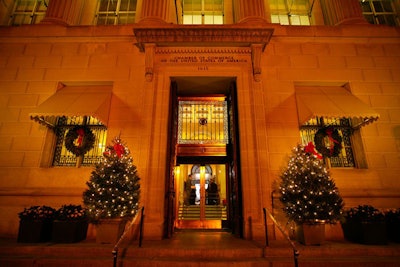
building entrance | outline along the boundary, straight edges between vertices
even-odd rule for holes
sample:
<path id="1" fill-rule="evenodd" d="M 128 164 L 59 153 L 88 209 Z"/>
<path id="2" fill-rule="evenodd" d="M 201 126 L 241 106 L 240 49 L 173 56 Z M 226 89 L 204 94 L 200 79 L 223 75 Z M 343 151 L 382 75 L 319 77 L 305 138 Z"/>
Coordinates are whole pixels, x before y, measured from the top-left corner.
<path id="1" fill-rule="evenodd" d="M 169 161 L 168 176 L 166 186 L 166 237 L 171 237 L 176 229 L 228 229 L 237 236 L 242 236 L 242 212 L 238 134 L 237 126 L 236 95 L 235 82 L 233 78 L 199 77 L 182 77 L 171 83 L 171 100 L 169 144 Z"/>
<path id="2" fill-rule="evenodd" d="M 179 198 L 177 214 L 176 227 L 182 229 L 182 228 L 201 229 L 222 229 L 225 224 L 223 221 L 227 220 L 226 182 L 226 166 L 223 164 L 206 164 L 202 165 L 196 164 L 184 164 L 178 166 L 176 172 L 177 194 Z"/>

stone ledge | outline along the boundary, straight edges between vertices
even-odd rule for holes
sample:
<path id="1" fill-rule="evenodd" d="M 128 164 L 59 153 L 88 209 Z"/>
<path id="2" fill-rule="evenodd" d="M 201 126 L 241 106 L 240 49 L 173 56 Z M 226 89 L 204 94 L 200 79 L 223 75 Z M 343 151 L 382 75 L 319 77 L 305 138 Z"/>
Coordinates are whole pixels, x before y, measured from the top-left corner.
<path id="1" fill-rule="evenodd" d="M 34 187 L 28 188 L 30 187 L 24 188 L 15 188 L 9 187 L 11 188 L 1 188 L 0 191 L 0 197 L 5 196 L 82 196 L 82 194 L 85 189 L 85 188 L 72 187 L 70 188 L 54 188 L 50 187 L 46 188 L 32 188 Z"/>

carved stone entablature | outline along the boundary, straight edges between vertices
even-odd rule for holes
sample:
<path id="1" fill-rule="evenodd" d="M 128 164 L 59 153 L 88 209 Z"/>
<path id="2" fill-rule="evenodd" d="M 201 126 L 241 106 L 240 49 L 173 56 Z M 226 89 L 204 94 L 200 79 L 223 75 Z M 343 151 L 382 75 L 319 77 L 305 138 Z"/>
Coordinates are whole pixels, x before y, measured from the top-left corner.
<path id="1" fill-rule="evenodd" d="M 213 46 L 218 47 L 222 46 L 229 47 L 241 47 L 245 46 L 249 47 L 253 44 L 261 44 L 264 49 L 273 34 L 273 29 L 263 28 L 258 28 L 254 29 L 241 27 L 232 28 L 234 27 L 225 28 L 220 26 L 215 27 L 207 26 L 209 27 L 192 25 L 190 26 L 183 26 L 166 28 L 135 28 L 134 32 L 137 42 L 136 44 L 141 51 L 144 52 L 146 43 L 154 43 L 158 46 Z"/>
<path id="2" fill-rule="evenodd" d="M 155 50 L 146 51 L 150 44 L 156 47 L 224 47 L 228 48 L 241 47 L 246 47 L 251 49 L 252 57 L 252 64 L 254 77 L 257 82 L 261 73 L 260 61 L 262 52 L 271 39 L 274 29 L 266 27 L 268 24 L 257 25 L 244 23 L 242 24 L 218 25 L 188 25 L 166 24 L 151 25 L 141 24 L 136 24 L 133 29 L 134 34 L 137 42 L 135 44 L 141 52 L 149 53 L 153 54 L 145 57 L 152 58 Z M 152 62 L 146 63 L 146 74 L 151 77 Z"/>

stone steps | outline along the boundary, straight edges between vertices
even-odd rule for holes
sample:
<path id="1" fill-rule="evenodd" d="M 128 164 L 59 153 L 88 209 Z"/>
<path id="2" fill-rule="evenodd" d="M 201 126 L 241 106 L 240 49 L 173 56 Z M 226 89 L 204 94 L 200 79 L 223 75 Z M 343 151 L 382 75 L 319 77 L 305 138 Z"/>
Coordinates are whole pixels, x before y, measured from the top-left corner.
<path id="1" fill-rule="evenodd" d="M 225 220 L 227 219 L 227 215 L 226 206 L 218 205 L 206 205 L 205 208 L 205 218 L 209 220 Z M 180 206 L 178 212 L 178 219 L 181 220 L 198 220 L 200 217 L 200 206 L 198 205 L 191 205 L 189 206 Z"/>
<path id="2" fill-rule="evenodd" d="M 259 267 L 263 266 L 276 267 L 294 267 L 293 251 L 285 241 L 270 241 L 270 246 L 265 248 L 256 242 L 239 239 L 227 233 L 179 233 L 173 239 L 154 241 L 144 241 L 142 247 L 138 247 L 136 241 L 122 244 L 118 251 L 117 267 L 141 266 L 180 267 L 221 267 L 225 266 L 234 267 Z M 18 243 L 14 240 L 0 240 L 0 266 L 7 267 L 113 267 L 113 246 L 109 244 L 98 244 L 91 240 L 86 240 L 78 243 L 66 244 L 42 243 L 32 244 Z M 345 242 L 326 241 L 322 246 L 306 246 L 297 244 L 300 255 L 298 259 L 298 266 L 317 267 L 321 266 L 328 267 L 346 266 L 359 267 L 389 267 L 400 266 L 400 244 L 393 243 L 383 246 L 370 246 Z"/>

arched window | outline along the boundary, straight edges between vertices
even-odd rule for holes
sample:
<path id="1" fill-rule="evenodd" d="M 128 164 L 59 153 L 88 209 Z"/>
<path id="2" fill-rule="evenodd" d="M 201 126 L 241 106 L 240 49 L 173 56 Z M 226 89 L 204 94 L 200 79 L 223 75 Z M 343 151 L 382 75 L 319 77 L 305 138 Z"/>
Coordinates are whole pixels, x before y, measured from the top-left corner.
<path id="1" fill-rule="evenodd" d="M 191 168 L 191 172 L 192 176 L 194 174 L 199 174 L 200 172 L 200 165 L 193 165 L 192 170 Z M 212 169 L 210 165 L 205 165 L 205 173 L 211 175 L 212 177 Z"/>

